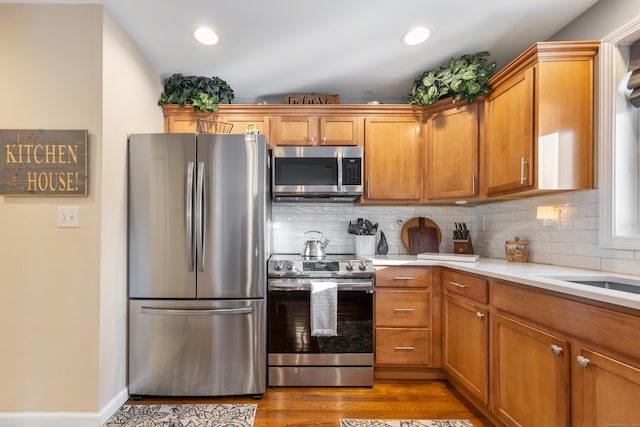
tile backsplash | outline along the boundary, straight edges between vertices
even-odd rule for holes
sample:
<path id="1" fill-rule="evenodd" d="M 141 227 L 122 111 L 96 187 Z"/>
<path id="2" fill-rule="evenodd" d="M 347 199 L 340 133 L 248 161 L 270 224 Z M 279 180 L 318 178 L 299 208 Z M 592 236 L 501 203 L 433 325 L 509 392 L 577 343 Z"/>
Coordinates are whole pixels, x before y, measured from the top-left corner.
<path id="1" fill-rule="evenodd" d="M 453 232 L 456 222 L 465 222 L 469 229 L 475 253 L 485 257 L 505 259 L 504 241 L 512 240 L 517 236 L 530 242 L 529 261 L 544 264 L 550 264 L 634 274 L 640 274 L 640 251 L 602 249 L 598 247 L 598 189 L 494 203 L 470 207 L 444 206 L 362 206 L 334 203 L 274 203 L 272 207 L 272 253 L 301 253 L 304 242 L 310 237 L 303 234 L 307 231 L 321 231 L 330 242 L 326 249 L 328 254 L 355 253 L 355 236 L 347 232 L 349 222 L 362 218 L 378 224 L 378 239 L 382 230 L 388 242 L 390 255 L 408 254 L 409 250 L 402 242 L 401 231 L 405 222 L 416 216 L 424 216 L 434 221 L 441 228 L 442 238 L 440 253 L 453 253 Z M 560 223 L 546 224 L 536 218 L 536 208 L 543 205 L 552 205 L 560 208 Z"/>

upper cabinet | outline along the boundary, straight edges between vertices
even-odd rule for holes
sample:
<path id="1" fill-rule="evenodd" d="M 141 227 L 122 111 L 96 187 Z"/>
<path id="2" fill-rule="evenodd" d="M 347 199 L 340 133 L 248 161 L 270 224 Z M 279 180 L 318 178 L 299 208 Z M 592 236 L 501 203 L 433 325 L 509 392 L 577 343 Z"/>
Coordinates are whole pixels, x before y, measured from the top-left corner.
<path id="1" fill-rule="evenodd" d="M 420 117 L 408 116 L 382 117 L 367 117 L 365 121 L 365 144 L 364 148 L 365 158 L 365 192 L 362 202 L 384 202 L 388 201 L 409 202 L 418 202 L 422 191 L 422 147 L 420 135 Z"/>
<path id="2" fill-rule="evenodd" d="M 274 119 L 274 126 L 271 145 L 325 145 L 348 146 L 362 146 L 364 137 L 364 116 L 308 115 L 276 115 Z"/>
<path id="3" fill-rule="evenodd" d="M 453 104 L 447 99 L 436 104 L 437 110 L 428 114 L 426 118 L 425 133 L 425 201 L 432 201 L 468 199 L 476 197 L 479 192 L 479 119 L 480 103 L 469 104 L 464 101 Z"/>
<path id="4" fill-rule="evenodd" d="M 492 78 L 489 83 L 494 91 L 484 100 L 484 123 L 485 139 L 481 149 L 483 190 L 488 197 L 500 196 L 517 192 L 532 193 L 593 188 L 594 147 L 593 128 L 594 56 L 598 53 L 599 42 L 545 42 L 535 44 Z"/>

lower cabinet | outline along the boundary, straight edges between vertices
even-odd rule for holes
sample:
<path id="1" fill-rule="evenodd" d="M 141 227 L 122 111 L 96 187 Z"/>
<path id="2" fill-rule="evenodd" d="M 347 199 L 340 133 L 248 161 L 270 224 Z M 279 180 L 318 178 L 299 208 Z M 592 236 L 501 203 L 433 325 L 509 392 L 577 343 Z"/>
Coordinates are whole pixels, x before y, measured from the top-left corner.
<path id="1" fill-rule="evenodd" d="M 568 343 L 561 338 L 501 315 L 495 315 L 493 325 L 493 394 L 495 414 L 508 426 L 569 426 L 570 417 Z"/>
<path id="2" fill-rule="evenodd" d="M 392 378 L 408 378 L 415 374 L 419 377 L 423 368 L 429 368 L 439 364 L 439 355 L 433 360 L 434 347 L 439 348 L 439 333 L 433 329 L 440 329 L 439 322 L 433 322 L 433 318 L 440 316 L 439 270 L 437 267 L 376 267 L 375 312 L 375 364 L 377 377 Z"/>
<path id="3" fill-rule="evenodd" d="M 465 274 L 444 268 L 442 277 L 443 289 L 443 361 L 444 369 L 449 378 L 484 405 L 488 405 L 489 401 L 488 379 L 489 335 L 487 280 L 481 277 Z"/>
<path id="4" fill-rule="evenodd" d="M 578 345 L 572 355 L 572 400 L 574 419 L 573 426 L 593 427 L 604 426 L 629 426 L 640 425 L 640 369 L 604 353 L 590 349 L 586 346 Z"/>

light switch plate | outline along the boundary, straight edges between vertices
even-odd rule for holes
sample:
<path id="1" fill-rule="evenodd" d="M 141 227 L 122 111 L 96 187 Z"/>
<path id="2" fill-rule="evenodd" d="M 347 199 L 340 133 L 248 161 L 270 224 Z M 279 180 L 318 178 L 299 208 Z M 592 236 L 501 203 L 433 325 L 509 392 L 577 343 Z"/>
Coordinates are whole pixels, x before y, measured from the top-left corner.
<path id="1" fill-rule="evenodd" d="M 79 207 L 58 206 L 58 210 L 57 219 L 57 224 L 59 228 L 80 227 L 80 212 Z"/>

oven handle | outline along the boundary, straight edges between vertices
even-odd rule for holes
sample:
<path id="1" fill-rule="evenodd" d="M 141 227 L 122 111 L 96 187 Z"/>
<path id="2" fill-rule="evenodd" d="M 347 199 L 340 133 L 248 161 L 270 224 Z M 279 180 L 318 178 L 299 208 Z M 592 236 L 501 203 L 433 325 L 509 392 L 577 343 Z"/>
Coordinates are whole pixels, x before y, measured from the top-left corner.
<path id="1" fill-rule="evenodd" d="M 268 291 L 311 291 L 311 284 L 312 280 L 308 279 L 287 280 L 275 279 L 271 279 L 268 283 Z M 368 279 L 363 280 L 354 280 L 344 281 L 336 280 L 337 285 L 339 290 L 363 290 L 368 291 L 373 289 L 373 281 Z M 318 282 L 332 282 L 332 280 L 328 280 L 318 280 Z"/>

